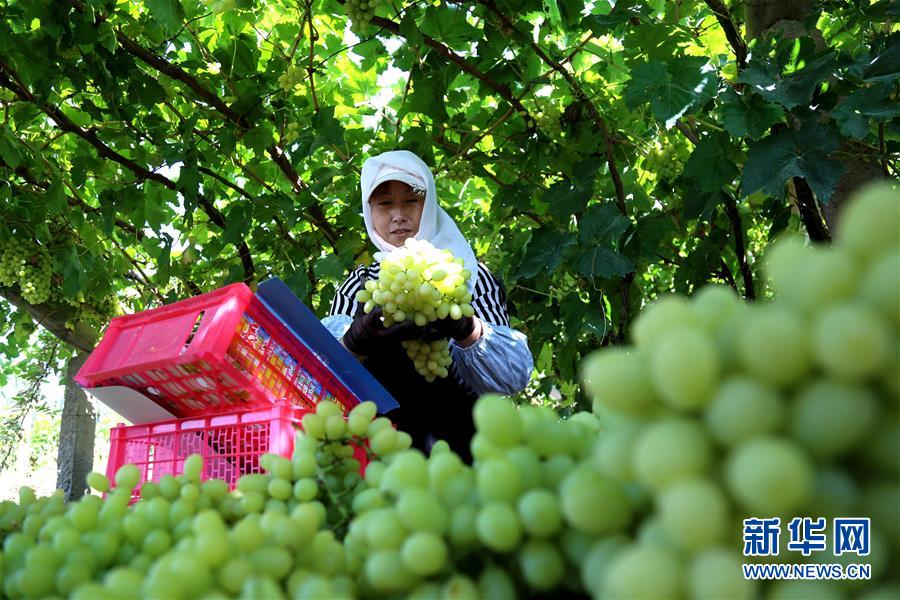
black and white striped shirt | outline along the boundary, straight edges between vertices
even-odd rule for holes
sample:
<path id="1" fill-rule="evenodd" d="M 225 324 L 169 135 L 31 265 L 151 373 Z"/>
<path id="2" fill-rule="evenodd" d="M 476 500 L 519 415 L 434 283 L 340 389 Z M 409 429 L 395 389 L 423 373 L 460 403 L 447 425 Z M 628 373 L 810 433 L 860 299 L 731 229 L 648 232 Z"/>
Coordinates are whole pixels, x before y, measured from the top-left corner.
<path id="1" fill-rule="evenodd" d="M 472 306 L 476 315 L 482 320 L 495 325 L 509 327 L 509 318 L 506 305 L 506 296 L 504 288 L 500 282 L 483 263 L 478 262 L 478 277 L 473 293 Z M 342 315 L 353 317 L 357 311 L 358 307 L 355 297 L 357 292 L 361 290 L 368 279 L 377 279 L 380 269 L 380 263 L 375 263 L 370 266 L 360 266 L 353 270 L 343 284 L 337 289 L 331 305 L 329 316 Z"/>

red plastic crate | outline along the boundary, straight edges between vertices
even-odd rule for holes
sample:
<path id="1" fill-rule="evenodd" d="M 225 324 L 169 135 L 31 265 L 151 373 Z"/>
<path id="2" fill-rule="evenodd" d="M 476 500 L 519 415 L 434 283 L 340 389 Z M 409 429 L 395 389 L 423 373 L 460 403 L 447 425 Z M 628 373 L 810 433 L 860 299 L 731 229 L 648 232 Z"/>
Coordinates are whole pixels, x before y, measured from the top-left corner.
<path id="1" fill-rule="evenodd" d="M 168 420 L 138 425 L 120 425 L 110 430 L 110 452 L 106 472 L 111 482 L 120 466 L 134 463 L 141 471 L 141 483 L 149 481 L 158 482 L 163 475 L 181 475 L 185 461 L 191 454 L 201 454 L 205 460 L 200 480 L 215 478 L 225 480 L 232 490 L 242 474 L 263 472 L 258 460 L 263 453 L 276 453 L 289 458 L 292 454 L 296 429 L 307 410 L 294 406 L 283 400 L 270 407 L 224 414 Z M 354 455 L 364 469 L 367 463 L 364 449 L 358 448 Z"/>
<path id="2" fill-rule="evenodd" d="M 267 310 L 246 285 L 238 283 L 199 296 L 135 314 L 118 317 L 112 320 L 103 337 L 74 379 L 84 387 L 122 385 L 139 391 L 178 417 L 198 416 L 271 405 L 284 397 L 296 406 L 311 408 L 322 399 L 336 400 L 347 410 L 357 403 L 356 397 L 289 331 Z"/>

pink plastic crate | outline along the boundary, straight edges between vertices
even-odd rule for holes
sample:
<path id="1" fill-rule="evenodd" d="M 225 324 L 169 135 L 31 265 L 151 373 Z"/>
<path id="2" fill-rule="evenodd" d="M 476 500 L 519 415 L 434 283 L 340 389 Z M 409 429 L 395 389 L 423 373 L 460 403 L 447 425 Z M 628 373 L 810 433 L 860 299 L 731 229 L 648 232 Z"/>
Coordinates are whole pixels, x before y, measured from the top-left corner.
<path id="1" fill-rule="evenodd" d="M 106 472 L 111 482 L 117 470 L 124 464 L 135 464 L 141 471 L 141 483 L 148 481 L 158 482 L 163 475 L 179 475 L 183 472 L 184 462 L 191 454 L 200 454 L 205 459 L 201 480 L 216 478 L 224 480 L 233 489 L 240 475 L 262 472 L 259 462 L 260 455 L 268 452 L 290 457 L 293 451 L 295 431 L 307 410 L 292 405 L 286 400 L 269 407 L 224 414 L 168 420 L 130 426 L 121 424 L 110 430 L 110 452 Z M 357 449 L 354 455 L 364 469 L 367 462 L 364 449 Z"/>
<path id="2" fill-rule="evenodd" d="M 349 410 L 358 400 L 306 347 L 271 314 L 246 285 L 239 282 L 199 296 L 135 314 L 118 317 L 112 320 L 103 337 L 74 379 L 84 387 L 122 385 L 139 391 L 178 417 L 198 416 L 268 406 L 283 397 L 299 407 L 311 408 L 322 399 L 335 400 Z"/>

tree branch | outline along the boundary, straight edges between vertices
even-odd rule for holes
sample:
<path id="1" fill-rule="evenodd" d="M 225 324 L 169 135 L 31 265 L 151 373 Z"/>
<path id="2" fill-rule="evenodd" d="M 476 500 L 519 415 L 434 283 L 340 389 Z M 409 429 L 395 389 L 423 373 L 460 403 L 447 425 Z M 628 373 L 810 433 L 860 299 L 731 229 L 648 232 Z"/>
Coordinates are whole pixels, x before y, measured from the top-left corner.
<path id="1" fill-rule="evenodd" d="M 506 14 L 497 7 L 493 0 L 478 0 L 492 12 L 509 28 L 516 33 L 517 37 L 533 49 L 538 56 L 565 79 L 573 93 L 576 100 L 584 103 L 603 139 L 606 160 L 615 189 L 617 205 L 621 213 L 627 217 L 624 187 L 614 158 L 614 146 L 606 122 L 597 108 L 584 91 L 579 83 L 575 78 L 564 66 L 547 55 L 532 38 L 521 33 L 515 26 Z"/>
<path id="2" fill-rule="evenodd" d="M 472 65 L 464 58 L 442 43 L 428 36 L 422 34 L 424 43 L 445 58 L 457 65 L 463 71 L 474 77 L 487 87 L 493 90 L 524 116 L 528 114 L 526 107 L 513 94 L 508 86 L 497 82 Z M 376 25 L 397 35 L 402 35 L 398 24 L 386 18 L 374 16 L 371 22 Z"/>
<path id="3" fill-rule="evenodd" d="M 0 294 L 8 301 L 19 309 L 28 312 L 35 322 L 46 329 L 61 341 L 81 351 L 88 352 L 92 351 L 99 337 L 98 332 L 80 320 L 76 321 L 74 330 L 67 329 L 65 323 L 77 317 L 77 309 L 65 307 L 61 308 L 51 306 L 47 304 L 33 305 L 27 302 L 17 291 L 12 288 L 0 286 Z"/>
<path id="4" fill-rule="evenodd" d="M 733 21 L 727 7 L 722 0 L 705 0 L 706 4 L 714 14 L 724 32 L 726 37 L 731 45 L 737 61 L 738 69 L 743 69 L 746 65 L 748 49 L 737 27 Z"/>
<path id="5" fill-rule="evenodd" d="M 725 211 L 731 223 L 735 239 L 735 249 L 744 284 L 744 293 L 745 297 L 752 300 L 756 298 L 755 289 L 752 272 L 747 261 L 745 243 L 741 218 L 737 206 L 735 198 L 731 194 L 723 192 L 725 199 Z"/>
<path id="6" fill-rule="evenodd" d="M 811 189 L 805 179 L 800 177 L 794 177 L 792 181 L 796 194 L 796 201 L 800 214 L 802 220 L 807 230 L 808 235 L 813 242 L 829 242 L 831 238 L 824 221 L 817 207 L 817 202 Z"/>
<path id="7" fill-rule="evenodd" d="M 151 171 L 120 154 L 102 142 L 93 130 L 85 130 L 74 123 L 57 107 L 39 103 L 27 88 L 16 84 L 13 80 L 17 78 L 12 70 L 0 59 L 0 84 L 18 95 L 22 100 L 30 102 L 55 121 L 58 127 L 64 131 L 74 133 L 94 147 L 100 156 L 124 166 L 136 174 L 142 180 L 152 180 L 174 191 L 180 191 L 178 185 L 163 175 Z M 249 284 L 254 278 L 254 268 L 251 252 L 243 240 L 236 245 L 244 270 L 244 281 Z M 199 204 L 207 214 L 211 222 L 223 229 L 227 226 L 225 219 L 212 202 L 204 194 L 198 194 Z"/>
<path id="8" fill-rule="evenodd" d="M 199 95 L 201 99 L 214 108 L 228 120 L 244 131 L 250 127 L 245 115 L 238 114 L 214 94 L 205 88 L 195 77 L 163 58 L 152 53 L 124 35 L 121 31 L 117 30 L 116 35 L 119 42 L 126 51 L 162 73 L 185 84 Z M 278 147 L 273 144 L 267 148 L 267 152 L 291 183 L 295 191 L 306 189 L 306 185 Z M 309 209 L 314 223 L 323 233 L 331 246 L 336 250 L 337 234 L 328 222 L 320 206 L 314 206 Z M 71 4 L 80 12 L 85 9 L 81 0 L 70 0 Z M 245 268 L 245 281 L 247 281 L 247 263 L 243 254 L 240 255 Z"/>

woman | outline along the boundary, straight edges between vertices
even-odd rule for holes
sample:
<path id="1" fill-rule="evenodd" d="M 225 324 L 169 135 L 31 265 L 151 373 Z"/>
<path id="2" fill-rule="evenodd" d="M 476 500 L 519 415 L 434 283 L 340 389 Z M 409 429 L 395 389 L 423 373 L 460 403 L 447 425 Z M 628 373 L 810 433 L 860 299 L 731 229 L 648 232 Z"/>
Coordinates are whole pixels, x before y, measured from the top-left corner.
<path id="1" fill-rule="evenodd" d="M 378 309 L 366 315 L 354 297 L 368 279 L 377 279 L 380 268 L 379 264 L 357 267 L 337 290 L 328 316 L 321 321 L 364 365 L 398 401 L 400 408 L 388 414 L 398 427 L 412 435 L 414 446 L 427 452 L 435 439 L 444 439 L 464 460 L 471 461 L 469 443 L 474 433 L 472 406 L 479 395 L 492 392 L 514 395 L 528 384 L 533 367 L 533 360 L 524 335 L 510 328 L 503 287 L 485 266 L 476 260 L 473 250 L 448 214 L 438 206 L 433 174 L 421 159 L 409 151 L 392 151 L 370 158 L 362 165 L 361 184 L 363 215 L 369 238 L 380 251 L 387 252 L 403 245 L 407 238 L 425 239 L 436 247 L 450 250 L 457 257 L 463 259 L 472 276 L 469 283 L 475 316 L 456 320 L 448 318 L 420 327 L 411 322 L 399 323 L 387 328 L 382 325 Z M 417 373 L 400 342 L 420 338 L 448 338 L 453 362 L 448 377 L 430 383 Z"/>

